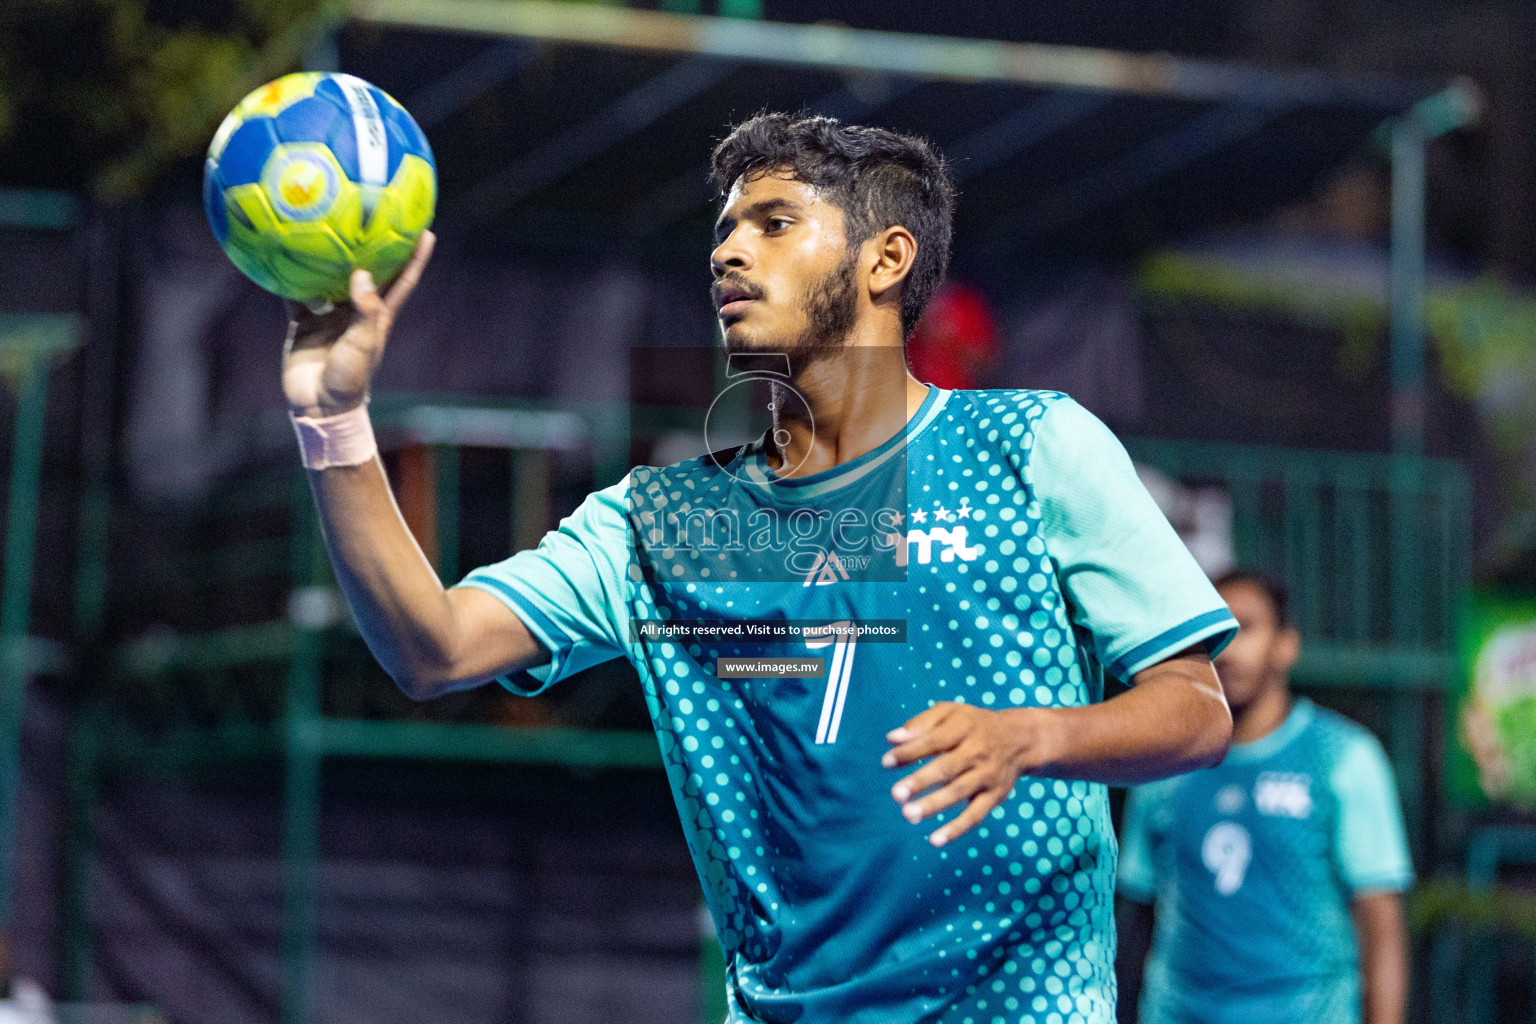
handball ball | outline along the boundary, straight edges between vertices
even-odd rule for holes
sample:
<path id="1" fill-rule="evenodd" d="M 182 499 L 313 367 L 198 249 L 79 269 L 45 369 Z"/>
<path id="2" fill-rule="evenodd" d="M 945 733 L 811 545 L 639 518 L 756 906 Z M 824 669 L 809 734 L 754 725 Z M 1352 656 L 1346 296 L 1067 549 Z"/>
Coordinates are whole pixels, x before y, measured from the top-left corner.
<path id="1" fill-rule="evenodd" d="M 203 200 L 213 233 L 236 266 L 260 286 L 279 295 L 314 306 L 347 298 L 350 273 L 356 268 L 369 269 L 380 288 L 409 260 L 417 239 L 433 220 L 436 195 L 435 163 L 425 136 L 406 110 L 385 92 L 354 76 L 332 73 L 289 74 L 250 93 L 223 121 L 209 147 L 204 173 Z"/>

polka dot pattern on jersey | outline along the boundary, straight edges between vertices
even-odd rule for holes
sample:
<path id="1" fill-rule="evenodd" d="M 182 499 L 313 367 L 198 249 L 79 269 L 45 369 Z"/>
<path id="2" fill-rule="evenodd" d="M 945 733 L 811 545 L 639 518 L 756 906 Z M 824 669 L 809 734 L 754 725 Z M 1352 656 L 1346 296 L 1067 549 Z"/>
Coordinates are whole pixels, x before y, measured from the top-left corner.
<path id="1" fill-rule="evenodd" d="M 1060 396 L 1046 391 L 951 392 L 915 417 L 902 453 L 810 498 L 745 481 L 737 466 L 695 462 L 632 472 L 628 515 L 633 551 L 626 604 L 633 619 L 905 620 L 905 644 L 695 644 L 630 640 L 674 796 L 730 968 L 733 1020 L 794 1018 L 858 1023 L 926 1019 L 952 1024 L 1105 1024 L 1114 1017 L 1112 895 L 1114 852 L 1106 790 L 1101 785 L 1025 777 L 979 826 L 938 849 L 925 838 L 950 813 L 916 827 L 903 820 L 888 790 L 898 776 L 878 767 L 886 731 L 942 701 L 999 710 L 1082 705 L 1101 697 L 1102 673 L 1074 624 L 1053 569 L 1028 471 L 1037 425 Z M 827 523 L 850 508 L 895 510 L 887 544 L 843 552 L 849 573 L 797 572 L 742 552 L 699 548 L 665 529 L 667 515 L 684 517 L 733 508 L 743 524 L 765 509 L 825 513 Z M 827 678 L 720 679 L 713 668 L 718 657 L 818 654 L 827 660 Z M 806 535 L 813 570 L 824 534 Z"/>

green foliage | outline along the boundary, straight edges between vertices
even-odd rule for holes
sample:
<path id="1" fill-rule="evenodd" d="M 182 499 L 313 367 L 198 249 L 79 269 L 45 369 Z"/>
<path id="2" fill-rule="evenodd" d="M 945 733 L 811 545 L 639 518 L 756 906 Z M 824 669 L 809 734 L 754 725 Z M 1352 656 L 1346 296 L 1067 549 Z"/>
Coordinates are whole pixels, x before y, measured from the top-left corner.
<path id="1" fill-rule="evenodd" d="M 1437 878 L 1423 882 L 1410 893 L 1406 903 L 1406 915 L 1409 928 L 1416 933 L 1431 933 L 1447 927 L 1456 927 L 1473 931 L 1496 931 L 1536 939 L 1536 894 L 1504 886 L 1472 888 L 1462 879 Z"/>
<path id="2" fill-rule="evenodd" d="M 1266 280 L 1246 271 L 1224 265 L 1221 261 L 1167 250 L 1146 257 L 1137 271 L 1137 285 L 1144 296 L 1170 301 L 1193 300 L 1234 310 L 1261 310 L 1279 314 L 1305 326 L 1339 330 L 1342 342 L 1339 369 L 1347 376 L 1358 379 L 1369 371 L 1387 326 L 1387 310 L 1379 298 L 1342 292 L 1323 293 L 1285 281 Z"/>
<path id="3" fill-rule="evenodd" d="M 195 156 L 205 147 L 220 118 L 250 89 L 295 67 L 306 45 L 327 26 L 334 6 L 327 0 L 226 0 L 222 3 L 142 0 L 17 0 L 0 6 L 0 157 L 14 179 L 0 184 L 95 188 L 111 198 L 139 193 L 170 162 Z"/>
<path id="4" fill-rule="evenodd" d="M 1437 350 L 1442 383 L 1452 394 L 1475 405 L 1481 425 L 1503 469 L 1499 482 L 1505 525 L 1497 554 L 1503 558 L 1522 546 L 1536 547 L 1536 528 L 1527 533 L 1525 525 L 1536 521 L 1536 381 L 1536 295 L 1486 276 L 1463 285 L 1429 284 L 1425 296 L 1425 332 Z M 1336 330 L 1340 337 L 1337 371 L 1344 376 L 1360 379 L 1383 364 L 1389 325 L 1387 295 L 1362 292 L 1346 282 L 1330 287 L 1304 275 L 1262 274 L 1224 263 L 1219 259 L 1177 252 L 1161 252 L 1144 259 L 1136 280 L 1144 298 L 1167 302 L 1193 301 L 1231 309 L 1267 311 L 1307 326 Z"/>

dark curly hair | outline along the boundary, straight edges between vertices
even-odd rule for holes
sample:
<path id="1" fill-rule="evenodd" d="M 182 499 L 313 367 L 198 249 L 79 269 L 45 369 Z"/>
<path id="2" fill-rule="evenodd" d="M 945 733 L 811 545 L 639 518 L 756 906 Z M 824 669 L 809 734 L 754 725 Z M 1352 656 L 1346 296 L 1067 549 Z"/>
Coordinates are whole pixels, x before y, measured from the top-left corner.
<path id="1" fill-rule="evenodd" d="M 914 263 L 901 288 L 901 318 L 904 337 L 909 335 L 943 279 L 949 261 L 956 191 L 943 157 L 927 140 L 879 128 L 844 125 L 835 118 L 764 112 L 741 123 L 713 150 L 710 177 L 724 195 L 743 177 L 751 179 L 782 168 L 796 179 L 812 186 L 844 212 L 848 247 L 858 246 L 886 228 L 899 225 L 911 232 L 918 245 Z"/>

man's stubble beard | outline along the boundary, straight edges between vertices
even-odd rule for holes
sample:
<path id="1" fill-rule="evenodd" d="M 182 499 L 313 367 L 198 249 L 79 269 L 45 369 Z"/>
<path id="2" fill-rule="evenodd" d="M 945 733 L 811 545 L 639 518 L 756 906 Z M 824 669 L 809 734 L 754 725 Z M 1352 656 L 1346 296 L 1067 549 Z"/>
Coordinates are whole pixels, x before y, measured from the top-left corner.
<path id="1" fill-rule="evenodd" d="M 808 288 L 802 302 L 809 323 L 791 353 L 793 361 L 795 352 L 803 353 L 811 360 L 843 347 L 857 319 L 858 306 L 857 302 L 856 267 L 859 250 L 850 247 L 837 267 Z"/>
<path id="2" fill-rule="evenodd" d="M 858 311 L 856 273 L 858 250 L 850 246 L 841 262 L 833 270 L 807 287 L 800 302 L 809 325 L 795 340 L 778 345 L 732 343 L 727 335 L 726 346 L 728 353 L 756 353 L 782 351 L 789 356 L 792 376 L 796 376 L 813 362 L 842 349 L 857 319 Z"/>

